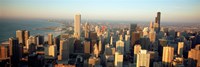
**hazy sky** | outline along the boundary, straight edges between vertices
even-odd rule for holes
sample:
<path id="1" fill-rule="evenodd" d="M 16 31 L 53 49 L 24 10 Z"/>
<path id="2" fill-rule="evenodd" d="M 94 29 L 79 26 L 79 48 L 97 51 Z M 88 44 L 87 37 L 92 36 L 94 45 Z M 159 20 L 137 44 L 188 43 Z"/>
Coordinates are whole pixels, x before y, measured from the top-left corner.
<path id="1" fill-rule="evenodd" d="M 168 22 L 195 22 L 200 21 L 200 0 L 0 0 L 0 17 L 7 18 L 54 18 L 69 19 L 73 19 L 74 14 L 77 13 L 81 13 L 82 17 L 82 19 L 91 20 L 116 20 L 137 21 L 154 21 L 157 12 L 160 11 L 161 13 L 161 21 Z"/>

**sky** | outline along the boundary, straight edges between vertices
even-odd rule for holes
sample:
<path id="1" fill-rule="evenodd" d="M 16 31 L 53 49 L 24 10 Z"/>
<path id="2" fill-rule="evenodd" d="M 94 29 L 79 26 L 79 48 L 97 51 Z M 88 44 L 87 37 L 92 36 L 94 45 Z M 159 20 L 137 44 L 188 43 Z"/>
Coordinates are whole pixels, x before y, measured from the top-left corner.
<path id="1" fill-rule="evenodd" d="M 161 12 L 161 21 L 168 22 L 199 22 L 200 20 L 200 0 L 0 0 L 0 18 L 30 18 L 35 18 L 44 19 L 42 18 L 49 19 L 73 19 L 76 13 L 80 13 L 83 20 L 112 20 L 133 21 L 154 21 L 157 12 Z"/>

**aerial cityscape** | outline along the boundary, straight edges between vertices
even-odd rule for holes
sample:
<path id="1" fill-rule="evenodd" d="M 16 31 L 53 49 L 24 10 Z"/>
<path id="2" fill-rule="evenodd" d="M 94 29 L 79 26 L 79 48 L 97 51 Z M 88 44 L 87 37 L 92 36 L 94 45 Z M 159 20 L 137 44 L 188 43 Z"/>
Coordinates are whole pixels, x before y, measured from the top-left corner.
<path id="1" fill-rule="evenodd" d="M 60 1 L 62 0 L 54 1 L 47 1 L 49 0 L 39 1 L 30 0 L 28 1 L 24 0 L 20 0 L 20 2 L 9 0 L 2 0 L 0 4 L 1 4 L 2 10 L 0 17 L 0 67 L 200 67 L 200 12 L 198 12 L 199 9 L 197 5 L 200 1 L 195 0 L 187 1 L 183 0 L 180 5 L 179 1 L 169 2 L 171 1 L 159 1 L 151 0 L 154 2 L 146 1 L 131 1 L 127 0 L 123 1 L 119 0 L 113 1 L 114 0 L 106 1 L 79 1 L 80 0 L 72 1 Z M 66 6 L 70 11 L 66 10 L 68 16 L 63 16 L 63 11 L 59 11 L 58 4 L 60 8 Z M 129 13 L 129 9 L 132 10 L 136 10 L 136 13 Z M 123 4 L 122 6 L 118 6 L 118 8 L 115 8 L 116 4 Z M 167 7 L 169 3 L 176 6 Z M 98 9 L 105 9 L 107 13 L 103 14 L 105 12 Z M 146 11 L 143 11 L 145 7 L 150 8 Z M 169 14 L 174 9 L 174 15 Z M 183 8 L 183 4 L 191 7 L 187 7 Z M 90 4 L 90 6 L 81 4 L 81 3 Z M 95 11 L 99 12 L 101 14 L 94 14 Z M 171 10 L 166 10 L 163 8 L 171 8 Z M 112 10 L 117 10 L 121 9 L 118 11 L 109 12 Z M 74 8 L 78 8 L 81 10 L 71 9 Z M 144 5 L 148 3 L 152 3 L 154 4 Z M 131 8 L 136 6 L 141 8 Z M 49 11 L 51 8 L 56 10 Z M 181 8 L 183 11 L 177 11 Z M 126 14 L 129 18 L 124 17 Z M 94 12 L 90 12 L 95 8 Z M 120 15 L 112 15 L 116 13 Z M 151 8 L 156 8 L 158 9 L 149 9 Z M 159 6 L 155 7 L 155 4 Z M 132 7 L 126 7 L 131 5 Z M 176 11 L 176 7 L 179 7 Z M 76 1 L 80 2 L 79 4 Z M 72 8 L 69 8 L 70 5 Z M 54 6 L 50 5 L 54 4 Z M 64 6 L 64 4 L 68 4 Z M 155 3 L 162 3 L 158 4 Z M 46 8 L 48 9 L 41 9 Z M 151 13 L 153 14 L 146 14 Z M 48 17 L 53 16 L 55 17 Z"/>

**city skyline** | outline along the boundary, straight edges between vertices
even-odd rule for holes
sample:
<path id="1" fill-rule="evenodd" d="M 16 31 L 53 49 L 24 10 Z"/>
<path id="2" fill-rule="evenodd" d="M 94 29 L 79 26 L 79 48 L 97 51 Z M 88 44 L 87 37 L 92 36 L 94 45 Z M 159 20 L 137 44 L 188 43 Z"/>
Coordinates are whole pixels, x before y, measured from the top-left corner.
<path id="1" fill-rule="evenodd" d="M 85 16 L 81 19 L 90 21 L 91 20 L 115 20 L 130 21 L 134 22 L 135 21 L 149 21 L 149 22 L 154 20 L 154 13 L 159 11 L 162 12 L 162 18 L 163 16 L 162 22 L 196 22 L 200 21 L 199 10 L 200 12 L 200 5 L 198 0 L 189 0 L 191 1 L 185 0 L 176 0 L 174 1 L 170 0 L 164 1 L 151 0 L 153 1 L 144 0 L 140 1 L 136 0 L 130 1 L 132 0 L 124 0 L 126 1 L 118 0 L 111 0 L 107 1 L 103 0 L 97 0 L 93 1 L 89 0 L 82 1 L 78 0 L 66 0 L 68 1 L 60 0 L 53 1 L 41 0 L 43 1 L 37 0 L 1 0 L 1 11 L 0 18 L 15 18 L 36 19 L 34 18 L 41 19 L 73 19 L 74 14 L 79 13 L 83 16 Z"/>

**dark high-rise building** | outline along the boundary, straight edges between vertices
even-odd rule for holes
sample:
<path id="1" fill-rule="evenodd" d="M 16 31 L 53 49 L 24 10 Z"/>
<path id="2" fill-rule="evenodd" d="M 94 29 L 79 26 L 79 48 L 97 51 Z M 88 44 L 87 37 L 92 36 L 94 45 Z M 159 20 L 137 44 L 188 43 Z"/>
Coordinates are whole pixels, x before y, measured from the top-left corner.
<path id="1" fill-rule="evenodd" d="M 157 17 L 155 17 L 155 19 L 154 28 L 157 33 L 160 31 L 160 22 L 161 16 L 161 12 L 157 12 Z"/>
<path id="2" fill-rule="evenodd" d="M 90 50 L 91 46 L 90 48 L 90 41 L 85 40 L 84 43 L 84 53 L 89 54 L 90 54 L 91 51 Z"/>
<path id="3" fill-rule="evenodd" d="M 136 31 L 137 25 L 138 24 L 131 24 L 130 27 L 130 34 L 131 34 Z"/>
<path id="4" fill-rule="evenodd" d="M 89 34 L 89 38 L 92 40 L 97 40 L 97 33 L 95 32 L 90 32 Z"/>
<path id="5" fill-rule="evenodd" d="M 40 35 L 37 35 L 35 36 L 36 40 L 36 44 L 38 45 L 42 45 L 44 42 L 44 36 Z"/>
<path id="6" fill-rule="evenodd" d="M 22 54 L 20 52 L 21 48 L 20 50 L 20 45 L 18 39 L 16 38 L 9 38 L 9 42 L 10 48 L 9 47 L 11 58 L 11 66 L 18 67 L 19 67 L 20 63 L 19 65 L 21 56 L 20 54 Z"/>
<path id="7" fill-rule="evenodd" d="M 132 32 L 131 37 L 131 47 L 132 47 L 136 44 L 138 44 L 140 37 L 140 33 L 138 32 Z"/>

